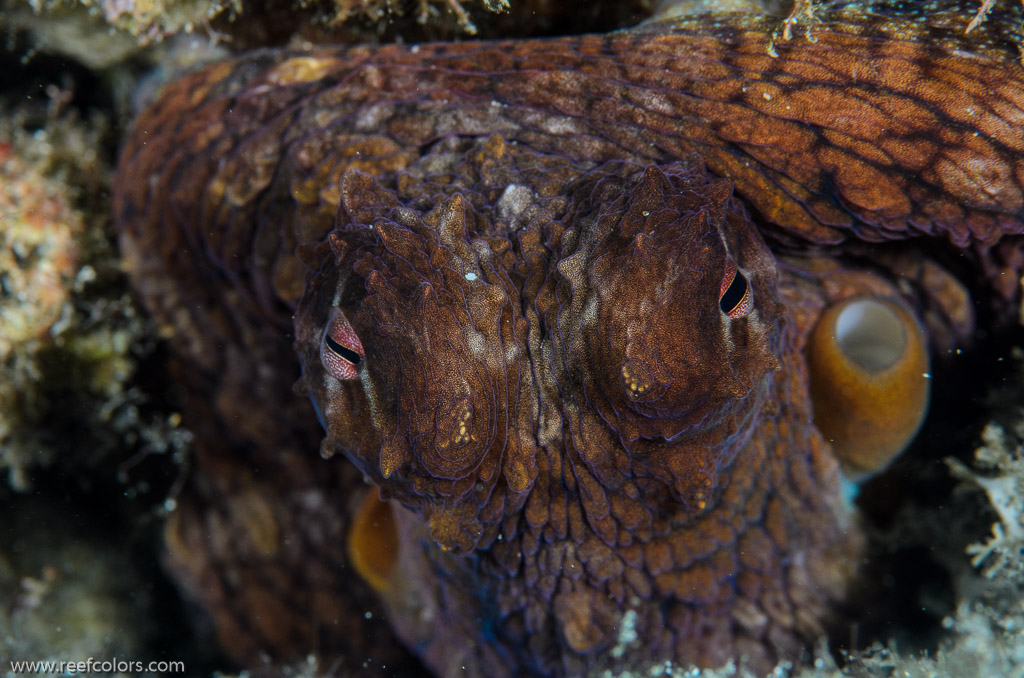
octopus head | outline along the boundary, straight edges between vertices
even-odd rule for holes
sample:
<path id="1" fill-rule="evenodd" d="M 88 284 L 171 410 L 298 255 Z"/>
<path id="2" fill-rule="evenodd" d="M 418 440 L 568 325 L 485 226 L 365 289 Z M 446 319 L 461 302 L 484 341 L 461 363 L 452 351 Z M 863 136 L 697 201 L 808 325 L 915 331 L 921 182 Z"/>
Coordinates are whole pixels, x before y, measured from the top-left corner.
<path id="1" fill-rule="evenodd" d="M 295 328 L 305 383 L 327 433 L 321 454 L 346 453 L 378 487 L 385 498 L 392 497 L 428 519 L 432 535 L 446 549 L 464 553 L 494 539 L 500 517 L 520 505 L 536 473 L 530 446 L 521 442 L 529 436 L 527 370 L 524 366 L 526 323 L 519 312 L 519 293 L 506 274 L 487 262 L 500 255 L 504 241 L 471 240 L 467 225 L 478 217 L 460 193 L 451 194 L 426 212 L 401 205 L 393 193 L 368 176 L 354 171 L 343 177 L 342 194 L 351 224 L 335 233 L 327 261 L 300 305 Z"/>
<path id="2" fill-rule="evenodd" d="M 366 174 L 347 173 L 341 191 L 349 223 L 332 238 L 327 262 L 307 287 L 295 324 L 305 383 L 327 432 L 322 453 L 344 452 L 389 496 L 427 519 L 432 537 L 443 548 L 463 554 L 493 544 L 505 518 L 522 509 L 538 475 L 538 453 L 562 450 L 567 432 L 603 484 L 616 485 L 618 481 L 596 469 L 622 466 L 596 457 L 604 450 L 632 455 L 633 473 L 662 480 L 685 505 L 703 509 L 710 478 L 743 447 L 766 400 L 772 373 L 779 369 L 781 304 L 775 299 L 775 261 L 732 193 L 731 182 L 709 178 L 698 158 L 658 168 L 619 165 L 588 170 L 568 190 L 560 222 L 551 221 L 522 234 L 516 243 L 492 223 L 495 217 L 455 191 L 425 211 L 405 205 Z"/>
<path id="3" fill-rule="evenodd" d="M 564 281 L 560 292 L 566 299 L 558 323 L 566 375 L 581 375 L 586 398 L 617 431 L 627 449 L 637 439 L 676 441 L 696 438 L 722 426 L 733 432 L 762 405 L 768 375 L 779 369 L 778 350 L 781 307 L 775 297 L 775 261 L 741 206 L 732 196 L 732 184 L 726 180 L 709 178 L 698 158 L 660 168 L 650 167 L 627 183 L 611 178 L 595 186 L 590 202 L 595 211 L 577 218 L 578 231 L 563 240 L 567 255 L 557 264 Z"/>

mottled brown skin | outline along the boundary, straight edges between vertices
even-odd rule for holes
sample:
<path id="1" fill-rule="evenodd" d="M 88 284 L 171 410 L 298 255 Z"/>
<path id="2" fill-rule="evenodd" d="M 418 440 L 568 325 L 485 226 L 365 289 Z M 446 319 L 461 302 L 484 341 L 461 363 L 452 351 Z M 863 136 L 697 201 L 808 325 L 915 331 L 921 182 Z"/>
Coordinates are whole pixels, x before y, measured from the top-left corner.
<path id="1" fill-rule="evenodd" d="M 535 42 L 475 43 L 252 54 L 184 77 L 139 119 L 122 155 L 115 202 L 126 254 L 138 289 L 172 339 L 190 399 L 186 410 L 199 439 L 189 483 L 167 528 L 171 565 L 185 586 L 204 598 L 225 647 L 244 663 L 317 651 L 400 672 L 412 667 L 381 620 L 381 603 L 395 632 L 433 670 L 444 675 L 567 675 L 671 661 L 715 665 L 743 655 L 760 669 L 791 656 L 820 634 L 856 565 L 860 543 L 854 518 L 840 498 L 838 463 L 814 426 L 802 347 L 822 307 L 862 293 L 894 298 L 919 313 L 937 347 L 962 341 L 974 328 L 969 290 L 991 300 L 993 323 L 1015 298 L 1024 205 L 1024 72 L 997 16 L 984 36 L 961 36 L 970 13 L 935 11 L 925 20 L 838 11 L 768 55 L 769 22 L 745 16 L 657 24 L 610 35 Z M 363 474 L 393 500 L 400 550 L 393 584 L 377 599 L 351 574 L 343 544 L 349 517 L 366 490 Z M 351 325 L 364 351 L 356 379 L 337 379 L 321 361 L 324 332 L 337 316 Z M 728 317 L 718 305 L 729 260 L 749 282 L 754 306 L 743 317 Z M 943 251 L 961 254 L 961 270 L 944 269 Z"/>

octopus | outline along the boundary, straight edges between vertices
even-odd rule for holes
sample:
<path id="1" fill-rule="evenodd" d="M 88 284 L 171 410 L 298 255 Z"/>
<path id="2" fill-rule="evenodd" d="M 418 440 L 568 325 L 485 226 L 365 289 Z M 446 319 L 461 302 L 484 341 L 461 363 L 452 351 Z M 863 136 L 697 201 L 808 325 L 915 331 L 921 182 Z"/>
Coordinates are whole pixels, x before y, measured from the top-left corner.
<path id="1" fill-rule="evenodd" d="M 165 528 L 167 567 L 208 613 L 222 648 L 245 666 L 319 653 L 356 672 L 396 675 L 579 676 L 672 664 L 711 667 L 736 659 L 762 671 L 799 654 L 837 620 L 865 545 L 848 488 L 881 469 L 911 441 L 928 406 L 930 357 L 967 344 L 977 328 L 1007 324 L 1020 301 L 1024 222 L 1024 70 L 1005 16 L 965 36 L 971 12 L 953 5 L 895 9 L 864 4 L 832 9 L 787 40 L 772 40 L 773 20 L 741 14 L 674 18 L 608 34 L 538 40 L 257 51 L 200 69 L 169 85 L 135 123 L 121 154 L 113 203 L 135 288 L 169 341 L 168 372 L 196 440 L 185 485 Z"/>

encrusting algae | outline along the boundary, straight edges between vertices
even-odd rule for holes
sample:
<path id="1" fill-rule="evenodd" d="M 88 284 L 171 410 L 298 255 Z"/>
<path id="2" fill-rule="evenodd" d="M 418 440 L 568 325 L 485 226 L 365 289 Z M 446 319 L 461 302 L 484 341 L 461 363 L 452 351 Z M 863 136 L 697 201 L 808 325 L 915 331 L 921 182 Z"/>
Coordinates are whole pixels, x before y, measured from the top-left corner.
<path id="1" fill-rule="evenodd" d="M 0 130 L 0 367 L 4 375 L 0 382 L 0 470 L 6 469 L 11 487 L 25 490 L 29 482 L 25 470 L 32 465 L 45 465 L 51 461 L 53 452 L 31 439 L 42 425 L 40 416 L 44 406 L 38 385 L 42 378 L 41 354 L 53 345 L 54 337 L 66 328 L 71 309 L 71 295 L 81 272 L 80 247 L 86 226 L 82 213 L 72 207 L 66 186 L 60 180 L 47 177 L 18 151 L 9 130 Z"/>

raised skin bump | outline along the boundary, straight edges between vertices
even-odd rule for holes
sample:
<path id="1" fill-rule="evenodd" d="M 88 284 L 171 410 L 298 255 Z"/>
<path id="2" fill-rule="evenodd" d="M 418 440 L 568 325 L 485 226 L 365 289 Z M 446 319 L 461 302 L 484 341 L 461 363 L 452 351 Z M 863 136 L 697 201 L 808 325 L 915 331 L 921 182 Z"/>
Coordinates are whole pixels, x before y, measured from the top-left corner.
<path id="1" fill-rule="evenodd" d="M 959 13 L 936 10 L 926 20 L 869 13 L 842 10 L 767 55 L 768 21 L 744 16 L 655 24 L 620 33 L 560 40 L 260 53 L 186 76 L 139 120 L 122 156 L 115 206 L 136 284 L 160 321 L 174 328 L 196 419 L 217 444 L 202 444 L 170 538 L 180 579 L 208 596 L 224 645 L 239 657 L 304 655 L 312 646 L 356 657 L 396 648 L 386 629 L 362 624 L 369 593 L 351 578 L 345 546 L 363 473 L 403 507 L 393 510 L 402 557 L 380 593 L 396 633 L 439 674 L 575 675 L 673 660 L 711 666 L 742 655 L 764 669 L 818 635 L 858 560 L 859 537 L 840 496 L 837 457 L 814 425 L 803 350 L 823 309 L 857 294 L 899 297 L 920 306 L 932 342 L 970 335 L 969 306 L 925 284 L 939 278 L 961 292 L 953 276 L 906 239 L 933 235 L 932 249 L 953 248 L 978 274 L 970 286 L 997 310 L 1011 305 L 1016 289 L 999 287 L 1020 269 L 1024 71 L 998 17 L 987 23 L 987 41 L 964 37 Z M 298 369 L 327 431 L 320 460 L 313 408 L 287 398 Z M 723 306 L 729 262 L 742 272 L 749 296 Z M 627 613 L 644 644 L 611 652 Z M 267 534 L 290 535 L 269 552 Z M 341 316 L 352 333 L 329 330 Z"/>

